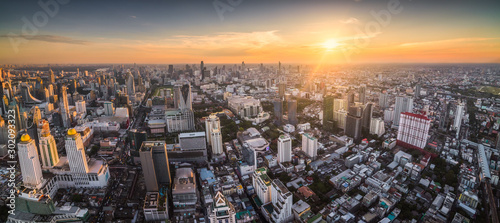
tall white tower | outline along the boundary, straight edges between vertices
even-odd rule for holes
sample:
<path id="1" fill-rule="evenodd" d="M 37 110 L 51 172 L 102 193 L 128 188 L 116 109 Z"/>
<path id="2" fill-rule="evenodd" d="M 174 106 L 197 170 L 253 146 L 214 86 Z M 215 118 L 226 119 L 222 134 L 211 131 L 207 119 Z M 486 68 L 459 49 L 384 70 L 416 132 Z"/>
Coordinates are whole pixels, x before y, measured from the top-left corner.
<path id="1" fill-rule="evenodd" d="M 75 102 L 76 108 L 76 112 L 79 113 L 84 113 L 86 116 L 87 112 L 86 109 L 86 105 L 85 101 L 81 100 Z"/>
<path id="2" fill-rule="evenodd" d="M 292 143 L 291 138 L 287 135 L 281 135 L 278 139 L 278 162 L 282 163 L 283 162 L 289 162 L 291 161 L 291 157 Z"/>
<path id="3" fill-rule="evenodd" d="M 219 155 L 223 153 L 222 144 L 222 138 L 220 130 L 221 129 L 215 128 L 211 130 L 211 141 L 212 151 L 214 155 Z"/>
<path id="4" fill-rule="evenodd" d="M 65 142 L 65 147 L 69 164 L 70 171 L 74 173 L 88 173 L 89 169 L 84 147 L 81 136 L 74 128 L 68 130 Z"/>
<path id="5" fill-rule="evenodd" d="M 463 116 L 464 114 L 464 105 L 463 103 L 459 103 L 457 106 L 455 114 L 454 125 L 453 125 L 455 130 L 457 131 L 457 137 L 458 137 L 460 130 L 461 125 Z"/>
<path id="6" fill-rule="evenodd" d="M 59 157 L 56 144 L 54 137 L 50 134 L 50 129 L 49 124 L 47 120 L 42 119 L 38 123 L 39 151 L 41 156 L 42 162 L 44 168 L 51 168 L 59 162 Z"/>
<path id="7" fill-rule="evenodd" d="M 207 139 L 207 143 L 211 143 L 211 138 L 213 128 L 214 129 L 220 129 L 220 121 L 219 117 L 214 114 L 211 114 L 205 121 L 205 126 Z"/>
<path id="8" fill-rule="evenodd" d="M 314 137 L 308 133 L 304 133 L 302 136 L 302 149 L 310 158 L 315 159 L 317 155 L 318 143 L 318 142 L 317 138 Z"/>
<path id="9" fill-rule="evenodd" d="M 36 188 L 41 185 L 43 180 L 40 162 L 38 156 L 38 154 L 35 142 L 28 134 L 24 134 L 21 138 L 21 142 L 18 143 L 18 155 L 22 174 L 23 180 L 23 186 L 31 188 Z"/>

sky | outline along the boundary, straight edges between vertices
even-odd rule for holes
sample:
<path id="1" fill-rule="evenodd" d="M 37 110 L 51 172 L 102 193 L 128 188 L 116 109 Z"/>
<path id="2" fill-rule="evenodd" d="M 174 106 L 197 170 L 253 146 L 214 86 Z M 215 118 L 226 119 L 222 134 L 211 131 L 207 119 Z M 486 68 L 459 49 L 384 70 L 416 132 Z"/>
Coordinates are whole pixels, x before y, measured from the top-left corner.
<path id="1" fill-rule="evenodd" d="M 285 0 L 201 0 L 194 1 L 142 0 L 99 1 L 95 0 L 42 0 L 38 1 L 2 1 L 0 10 L 0 64 L 129 63 L 165 64 L 180 63 L 197 63 L 202 60 L 206 63 L 274 63 L 279 61 L 283 63 L 332 64 L 357 63 L 500 63 L 500 1 L 494 0 Z"/>

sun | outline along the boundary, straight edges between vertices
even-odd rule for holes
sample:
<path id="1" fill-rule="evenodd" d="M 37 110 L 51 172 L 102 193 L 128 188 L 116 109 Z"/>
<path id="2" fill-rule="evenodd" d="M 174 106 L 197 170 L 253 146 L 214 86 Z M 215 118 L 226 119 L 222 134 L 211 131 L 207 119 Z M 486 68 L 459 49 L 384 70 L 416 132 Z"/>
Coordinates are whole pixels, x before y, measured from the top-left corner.
<path id="1" fill-rule="evenodd" d="M 327 49 L 329 51 L 341 45 L 341 44 L 337 42 L 338 41 L 334 39 L 330 39 L 322 43 L 323 48 Z"/>

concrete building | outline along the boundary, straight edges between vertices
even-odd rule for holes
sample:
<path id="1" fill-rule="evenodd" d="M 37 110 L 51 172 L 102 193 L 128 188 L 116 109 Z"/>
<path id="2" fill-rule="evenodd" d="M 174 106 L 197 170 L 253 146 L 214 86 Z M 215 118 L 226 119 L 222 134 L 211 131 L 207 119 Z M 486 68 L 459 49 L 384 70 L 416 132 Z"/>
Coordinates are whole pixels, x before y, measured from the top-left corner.
<path id="1" fill-rule="evenodd" d="M 271 179 L 267 174 L 267 170 L 264 168 L 258 168 L 260 169 L 256 169 L 252 176 L 253 182 L 253 186 L 255 190 L 255 192 L 262 203 L 263 204 L 269 203 L 271 200 Z"/>
<path id="2" fill-rule="evenodd" d="M 292 153 L 292 143 L 291 138 L 287 135 L 281 135 L 278 139 L 278 162 L 280 163 L 285 162 L 289 162 L 291 161 Z"/>
<path id="3" fill-rule="evenodd" d="M 47 120 L 42 119 L 38 122 L 39 152 L 42 162 L 44 168 L 51 168 L 59 162 L 59 157 L 57 149 L 57 146 L 54 137 L 51 135 L 50 130 L 49 124 Z"/>
<path id="4" fill-rule="evenodd" d="M 221 130 L 216 128 L 211 131 L 211 140 L 212 154 L 217 155 L 219 155 L 223 153 L 223 148 Z"/>
<path id="5" fill-rule="evenodd" d="M 21 138 L 21 142 L 18 143 L 18 154 L 21 171 L 23 179 L 23 186 L 31 188 L 39 188 L 43 181 L 42 172 L 40 163 L 35 142 L 28 134 L 24 134 Z"/>
<path id="6" fill-rule="evenodd" d="M 405 112 L 400 114 L 400 118 L 397 139 L 398 144 L 404 146 L 414 148 L 423 149 L 426 145 L 429 134 L 428 135 L 429 131 L 431 122 L 432 121 L 423 115 L 410 113 L 409 112 Z"/>
<path id="7" fill-rule="evenodd" d="M 273 207 L 273 211 L 271 215 L 271 222 L 279 223 L 282 222 L 289 222 L 293 220 L 294 216 L 292 213 L 293 197 L 292 193 L 288 189 L 280 180 L 276 179 L 272 181 L 272 188 L 271 192 L 272 200 L 271 200 Z"/>
<path id="8" fill-rule="evenodd" d="M 198 193 L 195 176 L 191 168 L 178 168 L 175 172 L 175 177 L 173 182 L 172 195 L 173 202 L 174 208 L 174 219 L 181 220 L 188 216 L 192 217 L 196 214 L 196 210 L 198 201 Z"/>
<path id="9" fill-rule="evenodd" d="M 317 138 L 314 137 L 308 133 L 304 133 L 302 136 L 302 149 L 310 158 L 315 159 L 317 155 L 318 143 L 318 142 Z"/>
<path id="10" fill-rule="evenodd" d="M 167 154 L 166 145 L 164 141 L 144 141 L 140 149 L 139 153 L 146 186 L 148 192 L 157 192 L 163 186 L 169 186 L 171 182 L 169 163 Z"/>
<path id="11" fill-rule="evenodd" d="M 160 193 L 156 192 L 147 192 L 146 195 L 144 202 L 143 210 L 144 216 L 146 221 L 162 221 L 169 220 L 168 209 L 168 201 L 167 196 L 161 196 Z"/>
<path id="12" fill-rule="evenodd" d="M 376 135 L 380 137 L 381 136 L 385 133 L 385 125 L 384 120 L 383 120 L 380 118 L 374 118 L 371 120 L 370 129 L 370 134 L 372 134 Z"/>
<path id="13" fill-rule="evenodd" d="M 400 114 L 404 112 L 409 112 L 410 114 L 413 110 L 413 98 L 404 96 L 406 97 L 397 96 L 396 99 L 394 112 L 394 116 L 393 125 L 398 126 L 399 126 L 400 120 Z"/>

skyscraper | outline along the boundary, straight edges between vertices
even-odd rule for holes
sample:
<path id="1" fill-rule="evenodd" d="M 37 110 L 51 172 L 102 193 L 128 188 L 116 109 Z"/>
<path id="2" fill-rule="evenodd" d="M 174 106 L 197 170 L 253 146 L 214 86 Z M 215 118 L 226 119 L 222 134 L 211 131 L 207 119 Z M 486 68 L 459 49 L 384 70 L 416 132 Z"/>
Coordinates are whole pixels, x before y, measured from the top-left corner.
<path id="1" fill-rule="evenodd" d="M 334 112 L 334 105 L 335 97 L 332 95 L 328 95 L 323 98 L 323 129 L 326 131 L 331 132 L 333 131 L 335 127 Z"/>
<path id="2" fill-rule="evenodd" d="M 419 98 L 421 94 L 421 87 L 420 83 L 417 83 L 415 87 L 415 97 Z"/>
<path id="3" fill-rule="evenodd" d="M 128 72 L 126 77 L 128 78 L 126 79 L 127 85 L 127 92 L 128 90 L 127 94 L 130 96 L 136 95 L 135 94 L 135 88 L 134 77 L 131 72 Z"/>
<path id="4" fill-rule="evenodd" d="M 113 116 L 114 114 L 114 107 L 112 102 L 108 101 L 107 101 L 105 102 L 104 103 L 104 114 L 107 116 Z"/>
<path id="5" fill-rule="evenodd" d="M 277 99 L 273 101 L 274 108 L 275 124 L 278 125 L 278 126 L 283 124 L 283 101 L 281 99 Z"/>
<path id="6" fill-rule="evenodd" d="M 212 153 L 215 155 L 219 155 L 223 153 L 222 143 L 222 139 L 221 132 L 219 128 L 213 128 L 211 132 L 211 139 Z"/>
<path id="7" fill-rule="evenodd" d="M 288 107 L 288 119 L 289 123 L 293 125 L 297 125 L 298 124 L 297 113 L 297 100 L 289 100 L 287 101 Z"/>
<path id="8" fill-rule="evenodd" d="M 65 139 L 65 147 L 70 170 L 73 173 L 80 174 L 84 174 L 89 173 L 88 161 L 85 152 L 85 150 L 81 136 L 73 127 L 67 131 L 67 135 Z"/>
<path id="9" fill-rule="evenodd" d="M 272 197 L 271 201 L 273 206 L 274 212 L 269 214 L 271 215 L 271 222 L 290 222 L 293 220 L 294 216 L 292 212 L 293 199 L 293 195 L 283 183 L 278 179 L 273 179 L 271 186 L 271 197 Z M 266 211 L 268 209 L 263 209 Z"/>
<path id="10" fill-rule="evenodd" d="M 363 109 L 362 105 L 354 105 L 349 107 L 349 110 L 346 119 L 346 127 L 345 132 L 347 136 L 351 137 L 355 140 L 353 141 L 359 142 L 362 136 L 361 134 L 362 124 L 362 119 Z"/>
<path id="11" fill-rule="evenodd" d="M 431 120 L 424 115 L 416 114 L 408 112 L 400 113 L 400 124 L 398 129 L 397 140 L 398 145 L 413 148 L 423 149 L 427 143 L 427 139 L 429 135 L 428 133 L 430 128 Z"/>
<path id="12" fill-rule="evenodd" d="M 454 124 L 454 126 L 453 124 L 455 130 L 457 131 L 457 135 L 458 135 L 460 128 L 460 127 L 462 123 L 462 119 L 464 115 L 464 104 L 462 103 L 461 103 L 457 104 L 455 115 Z"/>
<path id="13" fill-rule="evenodd" d="M 166 149 L 166 145 L 164 141 L 146 141 L 142 143 L 140 151 L 140 159 L 145 181 L 146 187 L 148 192 L 158 191 L 161 186 L 164 185 L 169 186 L 171 181 L 169 165 L 168 156 Z"/>
<path id="14" fill-rule="evenodd" d="M 286 162 L 290 162 L 291 160 L 292 152 L 291 154 L 292 148 L 292 143 L 291 138 L 287 135 L 281 135 L 278 139 L 278 161 L 279 163 Z"/>
<path id="15" fill-rule="evenodd" d="M 48 121 L 44 119 L 43 119 L 38 122 L 38 124 L 39 150 L 42 161 L 43 167 L 46 168 L 51 168 L 59 162 L 59 157 L 54 137 L 51 135 Z"/>
<path id="16" fill-rule="evenodd" d="M 191 110 L 192 108 L 192 100 L 191 87 L 190 83 L 187 82 L 187 83 L 176 85 L 174 91 L 174 97 L 176 105 L 177 108 L 182 110 L 187 109 Z"/>
<path id="17" fill-rule="evenodd" d="M 86 106 L 86 102 L 82 100 L 79 100 L 75 102 L 76 108 L 76 112 L 78 113 L 82 113 L 86 115 L 87 113 Z"/>
<path id="18" fill-rule="evenodd" d="M 348 107 L 354 104 L 355 100 L 355 96 L 354 92 L 348 92 L 347 97 L 347 103 L 348 103 L 347 107 Z"/>
<path id="19" fill-rule="evenodd" d="M 211 144 L 211 140 L 212 130 L 215 129 L 220 129 L 220 121 L 219 117 L 214 114 L 210 114 L 205 120 L 205 126 L 207 143 Z"/>
<path id="20" fill-rule="evenodd" d="M 38 156 L 37 148 L 36 147 L 35 142 L 27 133 L 21 136 L 21 140 L 18 144 L 18 154 L 21 171 L 23 179 L 23 186 L 30 188 L 36 188 L 42 185 L 43 180 L 40 162 Z"/>
<path id="21" fill-rule="evenodd" d="M 400 121 L 400 114 L 404 112 L 412 112 L 413 108 L 413 98 L 405 96 L 406 97 L 397 96 L 399 97 L 396 97 L 395 107 L 394 114 L 393 125 L 394 125 L 398 126 Z"/>
<path id="22" fill-rule="evenodd" d="M 383 92 L 380 92 L 379 95 L 379 106 L 383 109 L 387 108 L 388 107 L 389 99 L 388 94 Z"/>
<path id="23" fill-rule="evenodd" d="M 315 159 L 317 155 L 318 143 L 318 142 L 317 138 L 314 137 L 308 133 L 304 133 L 302 136 L 302 149 L 311 159 Z"/>
<path id="24" fill-rule="evenodd" d="M 368 131 L 369 131 L 370 127 L 371 120 L 372 118 L 373 108 L 373 104 L 371 103 L 367 103 L 364 108 L 363 112 L 362 121 L 362 128 Z"/>
<path id="25" fill-rule="evenodd" d="M 363 104 L 367 103 L 366 102 L 366 88 L 365 86 L 361 86 L 359 89 L 359 102 Z"/>
<path id="26" fill-rule="evenodd" d="M 271 201 L 271 179 L 267 174 L 267 169 L 265 168 L 258 168 L 260 169 L 256 169 L 252 175 L 253 185 L 256 194 L 262 203 L 265 204 Z"/>
<path id="27" fill-rule="evenodd" d="M 61 89 L 61 94 L 62 98 L 60 108 L 62 118 L 63 122 L 63 126 L 66 128 L 69 128 L 71 124 L 71 119 L 69 111 L 68 97 L 67 94 L 67 87 L 63 85 Z"/>
<path id="28" fill-rule="evenodd" d="M 50 68 L 49 73 L 49 84 L 54 84 L 55 82 L 55 77 L 54 73 Z"/>

